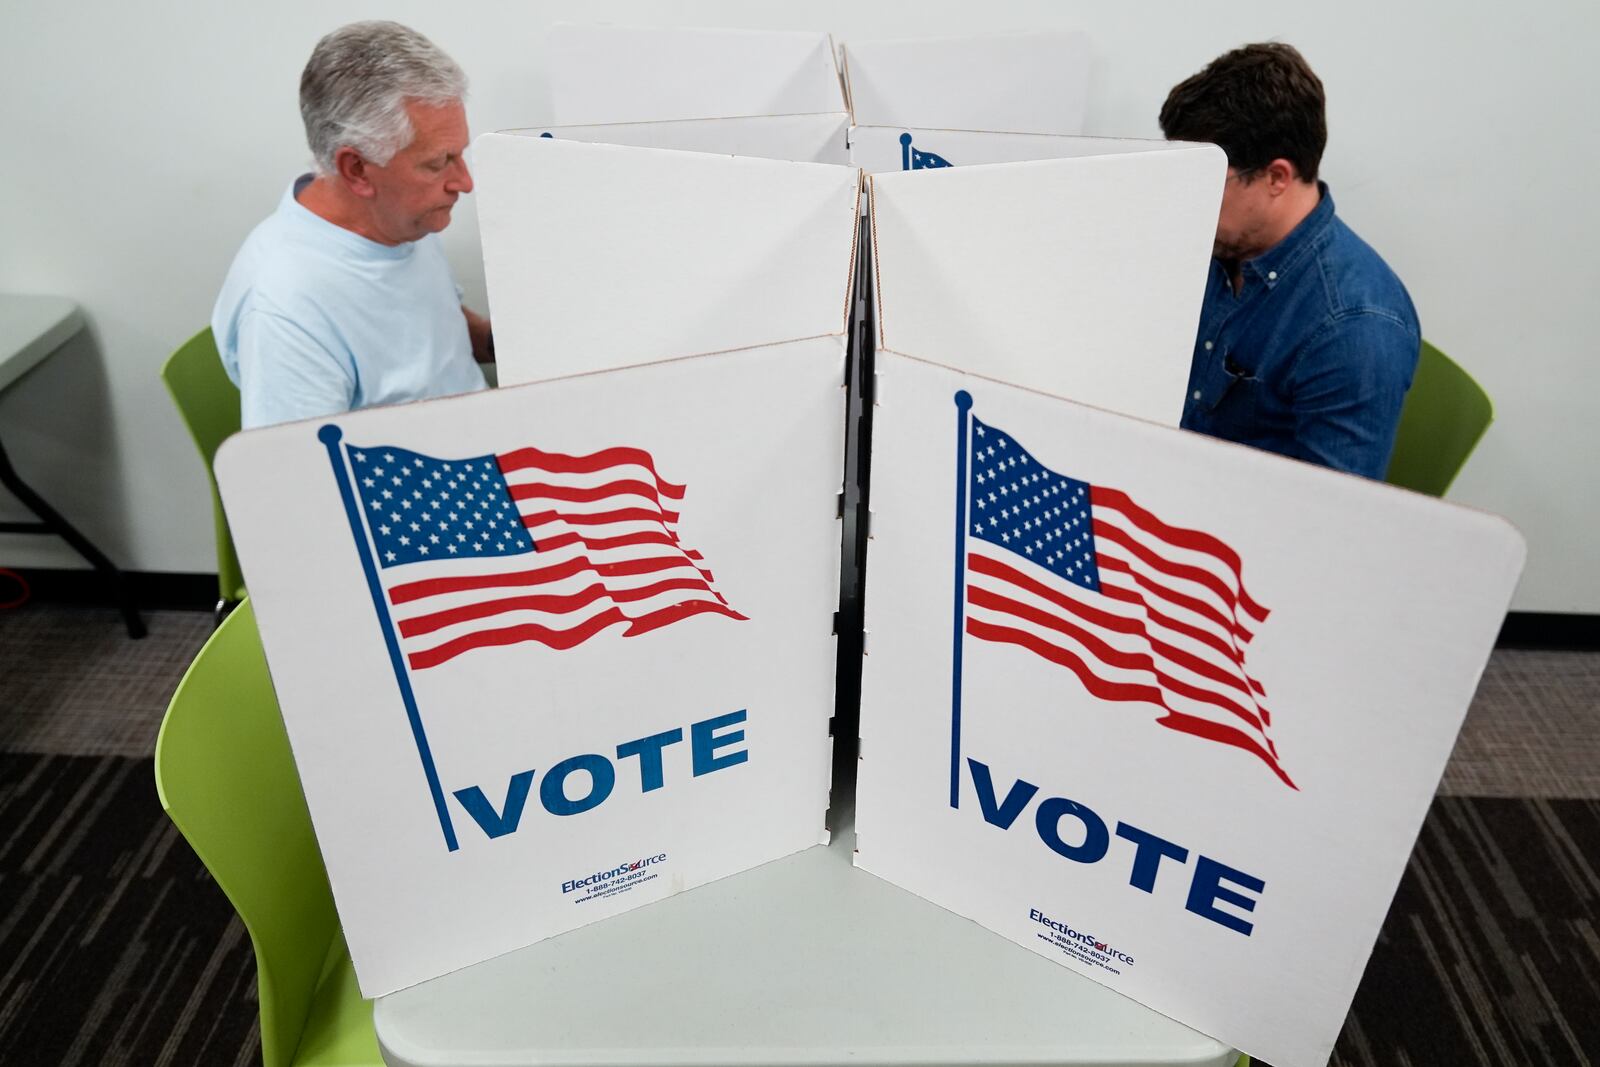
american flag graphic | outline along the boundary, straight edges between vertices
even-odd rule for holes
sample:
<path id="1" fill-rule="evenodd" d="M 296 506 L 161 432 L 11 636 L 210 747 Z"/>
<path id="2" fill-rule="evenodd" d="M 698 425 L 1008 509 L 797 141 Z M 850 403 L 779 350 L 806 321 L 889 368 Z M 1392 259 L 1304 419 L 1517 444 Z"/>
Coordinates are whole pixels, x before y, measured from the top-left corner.
<path id="1" fill-rule="evenodd" d="M 1204 532 L 1170 525 L 1119 490 L 1075 480 L 1042 466 L 1009 435 L 972 417 L 969 438 L 965 633 L 975 638 L 1017 646 L 1071 671 L 1090 694 L 1102 700 L 1148 703 L 1164 710 L 1159 724 L 1204 739 L 1245 749 L 1261 759 L 1287 786 L 1297 788 L 1282 767 L 1271 736 L 1265 688 L 1246 669 L 1246 648 L 1269 614 L 1244 588 L 1240 556 L 1220 539 Z"/>
<path id="2" fill-rule="evenodd" d="M 661 479 L 648 451 L 621 446 L 586 455 L 565 455 L 526 447 L 502 454 L 443 460 L 398 447 L 344 447 L 387 604 L 407 663 L 413 671 L 437 666 L 473 649 L 531 641 L 564 651 L 618 625 L 625 637 L 642 634 L 695 615 L 710 613 L 743 620 L 713 585 L 714 578 L 700 554 L 679 544 L 677 525 L 686 487 Z"/>
<path id="3" fill-rule="evenodd" d="M 952 165 L 942 156 L 917 149 L 912 145 L 912 136 L 909 132 L 901 133 L 899 140 L 902 147 L 902 171 L 926 169 L 946 168 Z"/>

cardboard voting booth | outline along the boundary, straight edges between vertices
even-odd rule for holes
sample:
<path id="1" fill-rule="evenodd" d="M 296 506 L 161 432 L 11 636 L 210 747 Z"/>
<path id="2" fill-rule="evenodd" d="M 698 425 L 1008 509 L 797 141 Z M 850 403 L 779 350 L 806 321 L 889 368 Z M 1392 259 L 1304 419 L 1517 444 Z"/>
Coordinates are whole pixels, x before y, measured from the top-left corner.
<path id="1" fill-rule="evenodd" d="M 1316 1067 L 1327 1061 L 1506 609 L 1525 554 L 1522 539 L 1504 520 L 1368 481 L 977 377 L 893 353 L 879 352 L 872 454 L 873 483 L 857 813 L 858 865 L 1165 1014 L 1282 1067 Z"/>
<path id="2" fill-rule="evenodd" d="M 842 69 L 827 35 L 560 27 L 552 33 L 553 124 L 481 137 L 475 146 L 485 266 L 502 383 L 512 389 L 249 432 L 223 446 L 216 468 L 362 992 L 385 993 L 821 842 L 835 698 L 835 612 L 861 595 L 840 585 L 842 540 L 855 575 L 867 543 L 858 802 L 859 866 L 1188 1025 L 1287 1067 L 1321 1064 L 1330 1050 L 1521 568 L 1521 538 L 1499 519 L 1177 430 L 1226 160 L 1214 146 L 1079 137 L 1089 49 L 1077 34 L 844 45 Z"/>
<path id="3" fill-rule="evenodd" d="M 1181 412 L 1226 161 L 1215 146 L 1052 137 L 1049 158 L 1008 164 L 877 174 L 870 178 L 879 344 L 979 374 L 1176 426 Z M 993 148 L 1012 139 L 996 135 L 985 142 Z"/>
<path id="4" fill-rule="evenodd" d="M 547 52 L 553 124 L 635 123 L 670 120 L 846 113 L 846 109 L 833 43 L 826 33 L 666 27 L 628 27 L 557 24 L 548 32 Z"/>
<path id="5" fill-rule="evenodd" d="M 552 113 L 549 125 L 530 131 L 550 138 L 860 166 L 870 171 L 924 169 L 962 163 L 1008 162 L 1098 151 L 1057 136 L 1082 132 L 1091 60 L 1087 36 L 1072 32 L 1040 32 L 852 43 L 834 50 L 829 36 L 819 33 L 558 25 L 549 34 Z"/>
<path id="6" fill-rule="evenodd" d="M 1063 135 L 1081 129 L 1089 67 L 1088 39 L 1077 33 L 1029 33 L 844 44 L 843 93 L 826 34 L 560 26 L 551 31 L 551 81 L 557 124 L 480 138 L 477 149 L 484 255 L 504 383 L 629 363 L 640 350 L 612 343 L 612 333 L 633 333 L 658 357 L 740 346 L 814 294 L 832 294 L 848 254 L 832 246 L 801 288 L 758 301 L 751 292 L 765 272 L 746 268 L 783 255 L 782 244 L 813 227 L 816 200 L 788 199 L 796 182 L 840 197 L 859 169 L 872 176 L 861 205 L 869 209 L 877 343 L 994 377 L 1175 425 L 1179 416 L 1226 162 L 1215 146 Z M 671 150 L 826 164 L 833 168 L 784 167 L 771 162 L 682 158 Z M 529 140 L 614 145 L 611 156 L 570 146 L 564 153 Z M 647 251 L 657 246 L 685 250 L 671 267 Z M 785 324 L 773 333 L 803 337 L 799 324 Z M 566 329 L 600 344 L 572 345 Z M 579 367 L 561 352 L 601 362 Z"/>
<path id="7" fill-rule="evenodd" d="M 1069 31 L 1037 31 L 1033 32 L 845 42 L 840 49 L 853 120 L 863 126 L 932 127 L 961 130 L 991 130 L 1011 133 L 1078 134 L 1084 130 L 1092 56 L 1088 35 Z"/>
<path id="8" fill-rule="evenodd" d="M 683 356 L 817 337 L 829 337 L 842 371 L 860 192 L 856 172 L 844 167 L 576 142 L 521 134 L 490 134 L 475 141 L 480 182 L 480 226 L 501 383 L 520 383 Z"/>
<path id="9" fill-rule="evenodd" d="M 1093 156 L 1107 156 L 1140 151 L 1163 151 L 1173 149 L 1173 142 L 1057 135 L 1026 134 L 919 126 L 856 125 L 849 132 L 851 162 L 869 173 L 941 169 L 945 167 Z"/>
<path id="10" fill-rule="evenodd" d="M 257 612 L 267 658 L 363 995 L 385 993 L 824 841 L 833 700 L 843 357 L 832 339 L 820 338 L 265 429 L 236 436 L 221 448 L 215 467 Z"/>
<path id="11" fill-rule="evenodd" d="M 1007 162 L 1105 153 L 1110 142 L 1069 136 L 1081 130 L 1088 68 L 1086 37 L 1075 33 L 1038 33 L 869 43 L 854 77 L 826 62 L 826 35 L 742 31 L 630 29 L 558 26 L 550 32 L 553 119 L 548 125 L 519 132 L 556 139 L 858 166 L 870 172 L 935 168 L 961 164 Z M 1119 142 L 1118 150 L 1130 150 L 1146 142 Z M 856 92 L 866 103 L 854 106 Z"/>
<path id="12" fill-rule="evenodd" d="M 841 114 L 823 114 L 668 120 L 650 122 L 583 125 L 551 125 L 535 129 L 499 132 L 589 143 L 674 150 L 802 162 L 849 164 L 850 156 L 848 116 Z"/>
<path id="13" fill-rule="evenodd" d="M 535 131 L 553 138 L 811 162 L 847 164 L 850 117 L 831 38 L 821 33 L 665 28 L 632 28 L 556 25 L 548 35 L 552 109 L 550 124 Z"/>
<path id="14" fill-rule="evenodd" d="M 1044 31 L 847 42 L 836 47 L 826 33 L 687 28 L 561 25 L 551 28 L 546 41 L 551 92 L 550 124 L 561 126 L 833 115 L 853 125 L 1075 136 L 1083 132 L 1092 63 L 1090 39 L 1082 32 Z"/>

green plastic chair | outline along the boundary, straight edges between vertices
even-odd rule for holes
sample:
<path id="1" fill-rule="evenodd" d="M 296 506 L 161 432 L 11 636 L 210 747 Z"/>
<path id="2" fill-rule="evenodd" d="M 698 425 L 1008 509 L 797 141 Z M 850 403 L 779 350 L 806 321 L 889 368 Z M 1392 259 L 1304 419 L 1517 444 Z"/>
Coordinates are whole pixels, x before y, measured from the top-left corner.
<path id="1" fill-rule="evenodd" d="M 222 441 L 241 428 L 240 393 L 224 370 L 209 326 L 181 346 L 165 363 L 160 375 L 204 461 L 212 492 L 219 585 L 218 616 L 246 596 L 246 588 L 212 470 L 215 453 Z"/>
<path id="2" fill-rule="evenodd" d="M 251 937 L 257 963 L 263 1067 L 382 1067 L 369 1003 L 360 996 L 262 652 L 252 608 L 247 599 L 223 621 L 191 665 L 171 701 L 157 741 L 154 776 L 162 805 L 232 903 Z"/>
<path id="3" fill-rule="evenodd" d="M 1493 420 L 1493 405 L 1487 394 L 1467 372 L 1430 343 L 1423 341 L 1414 379 L 1403 406 L 1395 444 L 1385 480 L 1390 484 L 1442 498 Z"/>
<path id="4" fill-rule="evenodd" d="M 360 996 L 262 652 L 251 603 L 247 598 L 224 620 L 195 658 L 174 694 L 158 736 L 155 759 L 156 784 L 162 806 L 226 894 L 249 932 L 257 961 L 263 1067 L 382 1067 L 370 1003 Z M 1250 1067 L 1250 1058 L 1241 1055 L 1236 1067 Z"/>

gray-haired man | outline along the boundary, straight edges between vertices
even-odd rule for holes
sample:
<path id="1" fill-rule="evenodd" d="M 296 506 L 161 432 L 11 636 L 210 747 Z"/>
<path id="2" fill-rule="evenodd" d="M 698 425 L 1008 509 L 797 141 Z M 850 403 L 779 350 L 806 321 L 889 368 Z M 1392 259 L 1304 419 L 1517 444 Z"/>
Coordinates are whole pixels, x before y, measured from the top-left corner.
<path id="1" fill-rule="evenodd" d="M 491 350 L 488 321 L 464 308 L 436 234 L 449 225 L 453 204 L 474 186 L 462 155 L 469 141 L 464 106 L 466 78 L 456 63 L 420 34 L 393 22 L 371 21 L 347 25 L 319 41 L 301 77 L 301 111 L 318 172 L 294 180 L 273 215 L 254 228 L 234 260 L 213 312 L 212 325 L 224 366 L 241 389 L 243 425 L 247 428 L 480 389 L 486 384 L 473 358 L 487 359 Z"/>

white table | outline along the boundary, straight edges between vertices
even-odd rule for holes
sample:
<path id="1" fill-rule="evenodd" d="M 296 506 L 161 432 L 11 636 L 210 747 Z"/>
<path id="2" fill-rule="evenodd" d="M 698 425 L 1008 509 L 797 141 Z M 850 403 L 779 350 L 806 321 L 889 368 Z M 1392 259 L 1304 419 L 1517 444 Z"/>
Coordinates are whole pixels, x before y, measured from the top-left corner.
<path id="1" fill-rule="evenodd" d="M 0 294 L 0 394 L 84 327 L 84 320 L 73 301 L 57 296 Z M 0 522 L 0 534 L 49 534 L 61 537 L 107 578 L 120 607 L 129 637 L 144 637 L 145 627 L 132 600 L 123 573 L 85 537 L 20 479 L 0 444 L 0 483 L 40 519 L 36 522 Z"/>
<path id="2" fill-rule="evenodd" d="M 46 358 L 83 327 L 84 321 L 75 304 L 70 299 L 54 296 L 29 296 L 0 293 L 0 393 L 25 372 Z"/>
<path id="3" fill-rule="evenodd" d="M 846 825 L 833 842 L 379 999 L 374 1008 L 380 1048 L 391 1067 L 508 1067 L 512 1065 L 629 1065 L 1042 1064 L 1231 1067 L 1239 1053 L 852 866 L 853 827 Z"/>

